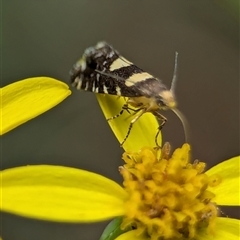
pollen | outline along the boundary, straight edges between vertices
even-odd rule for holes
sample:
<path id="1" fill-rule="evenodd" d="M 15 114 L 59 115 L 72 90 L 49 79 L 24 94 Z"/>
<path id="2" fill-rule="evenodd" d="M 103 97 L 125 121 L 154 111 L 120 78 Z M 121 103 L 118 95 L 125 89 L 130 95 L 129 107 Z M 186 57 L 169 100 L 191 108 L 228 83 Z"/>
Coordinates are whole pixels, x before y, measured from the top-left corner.
<path id="1" fill-rule="evenodd" d="M 219 177 L 209 177 L 204 173 L 205 163 L 197 161 L 190 163 L 190 147 L 187 143 L 180 148 L 175 150 L 171 156 L 170 146 L 167 142 L 162 149 L 143 148 L 138 152 L 124 152 L 123 157 L 125 164 L 120 168 L 120 172 L 124 179 L 123 184 L 129 195 L 129 199 L 126 203 L 126 214 L 122 224 L 122 228 L 129 227 L 136 229 L 139 235 L 146 234 L 151 240 L 166 239 L 183 239 L 181 238 L 193 239 L 201 228 L 205 228 L 212 233 L 215 220 L 218 214 L 218 209 L 213 200 L 215 196 L 208 188 L 208 186 L 214 187 L 221 182 Z"/>

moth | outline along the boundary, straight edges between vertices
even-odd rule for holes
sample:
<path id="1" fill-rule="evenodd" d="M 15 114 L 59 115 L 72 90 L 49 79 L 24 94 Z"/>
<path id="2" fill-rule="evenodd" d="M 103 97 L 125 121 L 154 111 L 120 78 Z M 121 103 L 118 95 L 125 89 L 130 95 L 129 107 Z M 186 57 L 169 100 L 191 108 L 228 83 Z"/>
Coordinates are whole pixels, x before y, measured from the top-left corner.
<path id="1" fill-rule="evenodd" d="M 126 136 L 120 146 L 124 144 L 128 137 L 135 122 L 145 113 L 150 112 L 159 120 L 159 126 L 155 138 L 156 145 L 158 146 L 157 139 L 160 131 L 168 119 L 159 112 L 163 110 L 171 109 L 180 119 L 183 125 L 186 137 L 186 120 L 180 111 L 176 108 L 177 104 L 174 93 L 177 76 L 177 64 L 178 52 L 175 56 L 175 63 L 173 77 L 170 89 L 169 89 L 163 84 L 161 80 L 146 72 L 119 54 L 119 52 L 106 42 L 103 41 L 96 44 L 96 46 L 87 48 L 80 59 L 73 67 L 70 71 L 71 84 L 78 89 L 100 94 L 109 94 L 127 98 L 126 102 L 118 114 L 108 119 L 108 121 L 120 116 L 125 111 L 129 112 L 134 111 L 134 117 L 131 121 Z"/>

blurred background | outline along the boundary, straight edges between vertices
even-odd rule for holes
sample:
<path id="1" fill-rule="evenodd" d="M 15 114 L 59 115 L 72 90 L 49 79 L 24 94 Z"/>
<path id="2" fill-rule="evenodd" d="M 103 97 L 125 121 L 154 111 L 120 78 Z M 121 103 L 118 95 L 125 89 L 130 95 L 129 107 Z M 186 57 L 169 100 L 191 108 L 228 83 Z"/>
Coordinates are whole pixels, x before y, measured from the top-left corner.
<path id="1" fill-rule="evenodd" d="M 2 1 L 2 20 L 1 87 L 21 79 L 36 76 L 50 76 L 69 83 L 69 70 L 87 47 L 95 45 L 99 40 L 105 40 L 111 44 L 125 57 L 143 69 L 162 79 L 166 85 L 170 86 L 173 72 L 175 51 L 179 51 L 179 78 L 176 91 L 179 108 L 187 118 L 190 126 L 192 153 L 192 158 L 207 161 L 208 168 L 224 160 L 239 154 L 239 11 L 239 0 L 198 1 L 176 0 L 142 1 L 136 0 L 126 1 L 48 0 L 42 1 L 20 0 Z M 123 151 L 110 129 L 99 107 L 94 94 L 82 92 L 73 89 L 72 95 L 52 110 L 4 135 L 1 139 L 2 152 L 1 169 L 30 164 L 55 164 L 85 169 L 102 174 L 121 183 L 117 168 L 122 164 L 121 157 Z M 88 225 L 52 223 L 27 219 L 7 214 L 2 214 L 1 233 L 5 240 L 39 240 L 66 239 L 77 240 L 98 239 L 107 222 Z M 169 141 L 175 149 L 184 143 L 184 135 L 180 121 L 174 114 L 168 111 L 163 113 L 169 120 L 163 131 L 164 141 Z M 231 217 L 239 218 L 239 208 L 221 208 L 224 213 Z"/>

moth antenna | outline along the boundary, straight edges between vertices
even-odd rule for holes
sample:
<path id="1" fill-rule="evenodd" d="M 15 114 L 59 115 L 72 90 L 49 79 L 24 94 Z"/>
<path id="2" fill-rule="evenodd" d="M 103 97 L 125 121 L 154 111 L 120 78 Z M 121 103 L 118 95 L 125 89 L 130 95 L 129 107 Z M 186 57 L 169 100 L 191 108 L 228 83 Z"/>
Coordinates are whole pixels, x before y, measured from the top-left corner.
<path id="1" fill-rule="evenodd" d="M 177 75 L 178 71 L 177 73 L 178 67 L 178 52 L 175 52 L 175 61 L 174 70 L 173 77 L 170 90 L 172 93 L 175 93 L 175 88 L 177 79 Z"/>
<path id="2" fill-rule="evenodd" d="M 189 136 L 189 130 L 188 123 L 185 117 L 178 109 L 174 108 L 170 109 L 175 113 L 180 120 L 183 126 L 185 138 L 185 142 L 188 143 L 190 142 L 189 139 L 190 141 Z"/>

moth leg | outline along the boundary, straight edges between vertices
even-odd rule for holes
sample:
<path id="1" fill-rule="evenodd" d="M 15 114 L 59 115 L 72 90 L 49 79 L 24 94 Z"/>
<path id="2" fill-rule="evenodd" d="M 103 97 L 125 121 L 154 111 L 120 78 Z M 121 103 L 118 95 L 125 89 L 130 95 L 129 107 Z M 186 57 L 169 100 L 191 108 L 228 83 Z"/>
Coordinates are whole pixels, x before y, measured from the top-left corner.
<path id="1" fill-rule="evenodd" d="M 143 111 L 133 119 L 131 121 L 129 126 L 128 131 L 124 139 L 120 145 L 122 147 L 125 142 L 129 136 L 134 123 L 146 112 L 146 109 L 140 109 L 141 110 Z M 139 108 L 138 110 L 139 111 Z"/>
<path id="2" fill-rule="evenodd" d="M 107 121 L 113 120 L 113 119 L 117 118 L 123 114 L 124 110 L 127 110 L 128 108 L 128 104 L 124 104 L 122 107 L 121 111 L 117 114 L 107 119 Z"/>
<path id="3" fill-rule="evenodd" d="M 139 111 L 139 109 L 134 109 L 129 107 L 127 103 L 123 105 L 121 110 L 118 114 L 111 117 L 106 120 L 108 121 L 112 120 L 116 118 L 117 118 L 122 115 L 124 111 L 127 111 L 130 115 L 130 110 L 135 112 L 135 113 Z"/>
<path id="4" fill-rule="evenodd" d="M 159 145 L 157 140 L 160 132 L 167 121 L 167 118 L 162 115 L 158 112 L 154 112 L 154 114 L 157 118 L 160 122 L 161 121 L 160 125 L 159 125 L 157 133 L 155 137 L 155 142 L 158 148 L 159 146 L 161 149 L 161 146 Z"/>
<path id="5" fill-rule="evenodd" d="M 124 108 L 124 110 L 126 110 L 130 114 L 132 113 L 130 111 L 133 111 L 134 112 L 133 115 L 139 112 L 140 110 L 142 110 L 142 108 L 139 108 L 139 109 L 134 109 L 127 106 L 127 108 Z M 131 110 L 129 111 L 129 110 Z"/>

